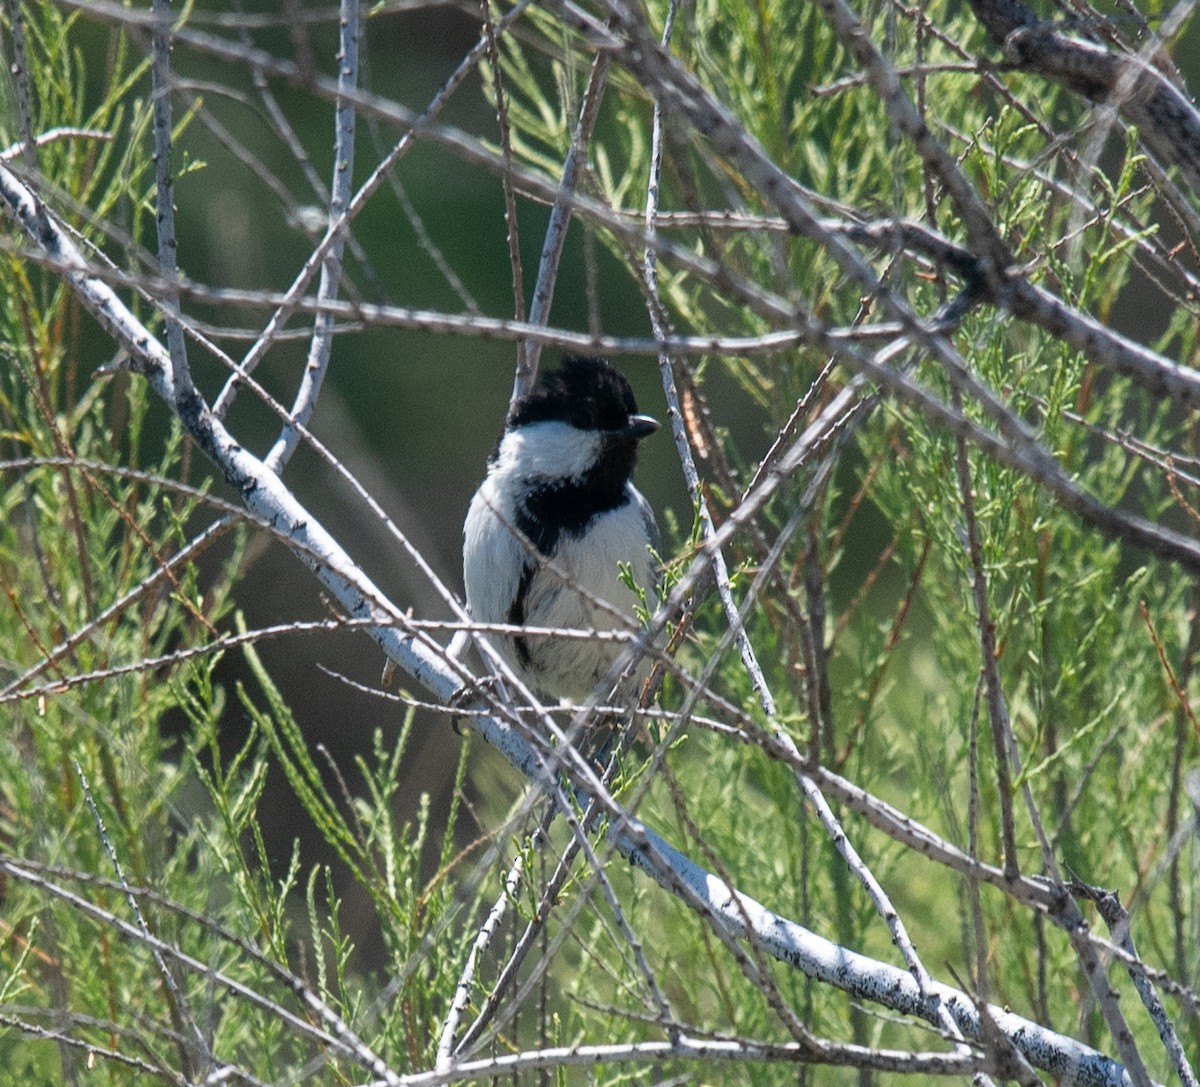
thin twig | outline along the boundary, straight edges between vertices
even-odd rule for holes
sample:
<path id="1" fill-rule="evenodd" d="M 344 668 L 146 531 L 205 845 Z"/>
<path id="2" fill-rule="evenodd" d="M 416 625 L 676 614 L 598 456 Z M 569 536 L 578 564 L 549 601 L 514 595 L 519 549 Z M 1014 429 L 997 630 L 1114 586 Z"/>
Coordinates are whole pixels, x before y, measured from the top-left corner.
<path id="1" fill-rule="evenodd" d="M 149 928 L 136 897 L 132 894 L 125 878 L 124 871 L 91 792 L 90 785 L 81 765 L 76 760 L 74 767 L 98 833 L 107 853 L 117 881 L 123 889 L 143 942 L 149 947 L 165 989 L 172 1024 L 181 1036 L 179 1051 L 185 1077 L 194 1078 L 205 1074 L 215 1061 L 203 1032 L 192 1014 L 187 997 L 166 961 L 161 949 L 152 941 Z"/>
<path id="2" fill-rule="evenodd" d="M 306 426 L 315 407 L 327 370 L 333 342 L 334 324 L 331 314 L 319 313 L 315 320 L 307 360 L 290 415 L 293 424 L 284 428 L 265 460 L 267 468 L 278 473 L 289 460 L 299 441 L 297 426 Z M 329 223 L 340 222 L 347 211 L 352 192 L 356 123 L 356 110 L 352 104 L 341 97 L 336 104 L 333 178 L 330 186 Z M 352 90 L 358 85 L 360 34 L 358 0 L 341 0 L 339 52 L 337 57 L 339 87 Z M 321 303 L 336 298 L 341 274 L 346 231 L 335 231 L 322 259 L 317 298 Z"/>
<path id="3" fill-rule="evenodd" d="M 516 896 L 517 890 L 524 873 L 524 861 L 522 855 L 518 854 L 509 869 L 501 892 L 476 936 L 463 967 L 450 1008 L 445 1018 L 439 1040 L 435 1061 L 435 1070 L 444 1071 L 452 1065 L 454 1053 L 454 1038 L 461 1018 L 470 1000 L 480 957 L 485 953 L 507 910 L 508 905 Z"/>
<path id="4" fill-rule="evenodd" d="M 654 336 L 665 341 L 669 334 L 667 315 L 658 290 L 657 260 L 653 243 L 656 235 L 661 173 L 664 119 L 661 104 L 656 102 L 653 110 L 650 165 L 645 213 L 647 244 L 643 257 L 644 278 L 648 295 L 647 306 Z M 668 418 L 691 501 L 700 520 L 703 539 L 710 540 L 715 530 L 713 518 L 699 478 L 679 400 L 672 359 L 668 352 L 659 352 L 659 368 L 668 406 Z M 711 552 L 715 583 L 727 620 L 736 632 L 739 652 L 766 716 L 774 716 L 775 705 L 750 640 L 742 623 L 737 603 L 733 598 L 728 569 L 723 551 L 718 547 Z M 662 43 L 665 47 L 670 41 L 678 6 L 677 0 L 672 0 L 664 24 Z"/>
<path id="5" fill-rule="evenodd" d="M 544 239 L 530 310 L 529 322 L 534 328 L 547 324 L 555 289 L 560 261 L 573 208 L 573 195 L 585 166 L 588 147 L 597 122 L 606 84 L 610 58 L 607 53 L 598 52 L 593 62 L 578 118 L 564 162 L 558 190 Z M 531 392 L 537 373 L 541 343 L 535 339 L 526 341 L 517 366 L 511 400 L 515 401 Z"/>
<path id="6" fill-rule="evenodd" d="M 511 167 L 513 161 L 511 120 L 509 115 L 502 61 L 500 56 L 497 32 L 491 13 L 491 0 L 480 0 L 487 54 L 490 63 L 501 149 L 505 161 Z M 505 218 L 512 285 L 514 318 L 520 322 L 526 319 L 523 262 L 520 247 L 521 236 L 515 189 L 511 173 L 507 171 L 501 176 L 501 186 L 504 198 Z M 528 367 L 526 346 L 523 341 L 518 344 L 517 361 L 518 371 Z M 532 378 L 520 381 L 523 387 L 532 388 Z"/>
<path id="7" fill-rule="evenodd" d="M 1129 975 L 1157 1031 L 1181 1083 L 1186 1087 L 1200 1087 L 1200 1083 L 1174 1027 L 1162 1004 L 1153 984 L 1144 972 L 1129 967 Z M 1132 936 L 1130 917 L 1115 892 L 1092 886 L 1075 879 L 1069 886 L 1075 896 L 1093 902 L 1117 944 L 1133 959 L 1140 962 Z"/>
<path id="8" fill-rule="evenodd" d="M 20 142 L 5 152 L 5 159 L 12 157 L 17 153 L 21 154 L 26 175 L 35 181 L 40 176 L 36 150 L 38 145 L 33 132 L 30 76 L 25 45 L 24 22 L 21 0 L 5 0 L 5 4 L 11 37 L 13 58 L 8 73 L 12 78 L 17 96 L 17 117 Z"/>
<path id="9" fill-rule="evenodd" d="M 68 126 L 57 126 L 38 135 L 34 141 L 35 147 L 42 147 L 61 140 L 76 139 L 108 141 L 113 139 L 112 133 L 100 130 Z M 20 141 L 0 151 L 0 161 L 7 162 L 25 153 L 26 142 Z"/>
<path id="10" fill-rule="evenodd" d="M 1006 878 L 1015 879 L 1020 873 L 1012 799 L 1012 778 L 1008 755 L 1011 727 L 999 673 L 995 632 L 991 611 L 979 529 L 975 511 L 975 495 L 966 442 L 961 437 L 956 440 L 956 466 L 964 528 L 979 645 L 980 667 L 994 752 L 997 797 L 1000 808 L 1002 845 Z"/>
<path id="11" fill-rule="evenodd" d="M 167 283 L 173 283 L 178 277 L 178 257 L 174 218 L 173 187 L 171 175 L 172 125 L 170 58 L 171 46 L 170 0 L 153 0 L 152 9 L 155 16 L 151 71 L 152 76 L 154 151 L 156 182 L 156 215 L 159 269 Z M 183 332 L 179 319 L 179 302 L 175 294 L 165 294 L 162 303 L 165 313 L 165 329 L 172 369 L 172 385 L 182 404 L 196 395 L 192 384 Z"/>

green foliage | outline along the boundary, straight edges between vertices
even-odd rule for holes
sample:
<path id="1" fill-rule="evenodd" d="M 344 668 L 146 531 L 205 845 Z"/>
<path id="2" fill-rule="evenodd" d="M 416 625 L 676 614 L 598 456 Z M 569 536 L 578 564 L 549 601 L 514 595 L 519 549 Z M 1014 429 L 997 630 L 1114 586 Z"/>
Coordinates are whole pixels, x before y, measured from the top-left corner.
<path id="1" fill-rule="evenodd" d="M 265 1082 L 285 1081 L 314 1059 L 332 1068 L 336 1082 L 361 1080 L 361 1063 L 342 1066 L 307 1025 L 303 985 L 397 1067 L 427 1058 L 456 976 L 458 939 L 444 938 L 464 904 L 452 880 L 458 805 L 445 826 L 431 827 L 427 802 L 416 826 L 398 825 L 391 814 L 408 727 L 394 740 L 376 734 L 370 755 L 358 761 L 361 797 L 347 804 L 330 792 L 270 679 L 250 651 L 267 710 L 238 691 L 250 727 L 243 743 L 230 745 L 227 695 L 214 677 L 220 654 L 192 656 L 226 631 L 246 534 L 234 515 L 214 537 L 217 566 L 173 561 L 198 529 L 221 514 L 192 479 L 194 453 L 138 378 L 96 374 L 96 337 L 57 272 L 32 266 L 10 247 L 4 256 L 0 301 L 0 690 L 24 675 L 26 695 L 0 701 L 0 852 L 30 875 L 0 877 L 0 1064 L 6 1078 L 31 1085 L 73 1082 L 99 1059 L 111 1084 L 204 1077 L 204 1045 Z M 113 35 L 102 101 L 96 101 L 76 41 L 78 18 L 44 5 L 26 9 L 26 46 L 37 85 L 35 132 L 66 125 L 90 133 L 57 139 L 38 151 L 42 175 L 67 208 L 87 208 L 72 224 L 85 238 L 100 240 L 95 224 L 125 211 L 130 251 L 154 219 L 145 63 L 131 56 L 127 36 Z M 387 940 L 387 958 L 366 986 L 353 934 L 344 930 L 329 867 L 303 867 L 296 849 L 280 868 L 263 835 L 261 805 L 273 762 L 284 765 L 311 818 L 374 898 Z M 138 932 L 131 895 L 150 935 L 191 958 L 163 957 L 173 985 Z M 378 991 L 388 977 L 403 980 L 398 998 L 381 1011 Z M 188 1022 L 204 1024 L 203 1043 L 188 1035 Z M 17 138 L 6 114 L 0 144 Z M 86 781 L 103 826 L 84 800 Z"/>
<path id="2" fill-rule="evenodd" d="M 1162 885 L 1170 768 L 1200 755 L 1195 731 L 1177 731 L 1180 708 L 1161 661 L 1184 657 L 1194 601 L 1188 583 L 1168 566 L 1132 555 L 1067 512 L 1029 477 L 970 450 L 967 455 L 1003 686 L 1023 768 L 1014 786 L 1029 788 L 1061 863 L 1137 899 L 1137 939 L 1163 951 L 1197 932 L 1193 886 L 1186 916 L 1176 915 Z M 979 854 L 1000 863 L 1000 832 L 991 735 L 980 693 L 980 649 L 954 437 L 906 408 L 887 403 L 857 435 L 857 451 L 826 493 L 815 525 L 822 562 L 833 586 L 853 586 L 830 599 L 831 734 L 822 737 L 824 761 L 966 850 L 972 759 L 982 787 Z M 962 231 L 909 143 L 894 138 L 879 100 L 854 74 L 816 6 L 711 3 L 690 5 L 671 47 L 787 171 L 829 203 L 926 221 L 953 239 Z M 994 209 L 1000 230 L 1039 280 L 1070 304 L 1106 320 L 1129 277 L 1132 250 L 1156 228 L 1132 140 L 1115 169 L 1046 162 L 1046 128 L 982 90 L 977 74 L 947 71 L 922 79 L 923 108 Z M 678 783 L 654 782 L 641 810 L 648 820 L 774 908 L 849 946 L 892 959 L 888 934 L 798 795 L 792 773 L 726 738 L 691 727 L 669 762 Z M 974 373 L 995 390 L 1088 493 L 1161 519 L 1174 502 L 1165 478 L 1146 474 L 1117 442 L 1087 435 L 1130 433 L 1157 449 L 1189 444 L 1175 413 L 1127 380 L 1099 374 L 1052 338 L 983 308 L 965 322 L 957 340 Z M 784 1036 L 767 999 L 683 906 L 632 878 L 622 888 L 680 1017 L 746 1036 Z M 1084 984 L 1062 933 L 1033 926 L 1003 895 L 982 894 L 990 969 L 1001 1001 L 1065 1027 L 1076 1018 Z M 852 324 L 864 301 L 820 247 L 794 236 L 764 243 L 764 233 L 695 230 L 686 243 L 736 277 L 775 290 L 828 324 Z M 893 895 L 927 963 L 950 961 L 965 979 L 974 967 L 966 886 L 855 822 L 851 838 Z M 805 665 L 793 612 L 807 608 L 803 549 L 793 546 L 747 627 L 780 707 L 774 722 L 806 747 L 813 727 L 799 677 Z M 697 365 L 700 385 L 719 366 L 751 396 L 768 441 L 827 360 L 801 350 L 776 356 L 712 357 Z M 685 145 L 668 117 L 663 209 L 703 207 L 718 184 L 727 184 L 750 212 L 771 209 L 735 175 L 723 177 L 701 141 Z M 661 287 L 677 326 L 761 333 L 767 325 L 757 314 L 688 276 L 664 272 Z M 899 1040 L 892 1028 L 857 1020 L 844 997 L 780 971 L 775 976 L 816 1033 L 874 1042 Z M 612 150 L 636 108 L 618 94 L 611 130 L 594 157 L 596 183 L 616 206 L 646 188 L 647 158 Z M 936 3 L 919 8 L 938 33 L 922 42 L 922 64 L 959 62 L 950 44 L 972 37 L 967 6 Z M 954 287 L 882 254 L 875 270 L 920 313 L 931 314 Z M 728 624 L 715 598 L 702 607 L 679 659 L 695 675 L 718 653 Z M 572 991 L 605 1008 L 615 999 L 604 979 L 610 950 L 571 964 Z M 724 699 L 758 721 L 756 696 L 734 650 L 728 652 L 715 685 Z M 1072 98 L 1014 76 L 1014 95 L 1036 94 L 1040 114 L 1071 119 L 1081 108 Z M 884 35 L 896 66 L 915 62 L 911 20 L 891 20 Z M 1042 854 L 1017 796 L 1021 869 L 1040 872 Z M 763 528 L 770 539 L 790 520 L 805 479 L 773 505 Z M 951 388 L 937 361 L 921 359 L 913 375 L 949 400 Z M 1160 346 L 1195 343 L 1194 314 L 1178 315 Z M 612 1022 L 582 1002 L 577 1037 Z M 752 572 L 758 557 L 749 547 L 731 556 Z M 1067 192 L 1082 192 L 1095 208 L 1085 216 Z M 662 703 L 677 706 L 681 692 L 668 680 Z M 592 224 L 617 254 L 626 243 Z M 1194 987 L 1200 966 L 1193 953 L 1184 965 Z M 995 423 L 970 404 L 967 415 L 988 428 Z M 737 445 L 729 439 L 720 452 L 736 465 Z M 599 920 L 589 942 L 599 947 L 607 928 Z M 514 65 L 531 63 L 514 40 Z M 739 600 L 751 580 L 734 574 Z M 677 525 L 677 551 L 690 553 Z"/>
<path id="3" fill-rule="evenodd" d="M 246 540 L 231 526 L 216 576 L 172 559 L 217 508 L 183 438 L 138 379 L 94 373 L 97 340 L 55 270 L 38 268 L 7 248 L 0 300 L 0 689 L 55 652 L 36 696 L 0 701 L 0 849 L 31 872 L 7 879 L 0 942 L 0 1066 L 30 1085 L 80 1078 L 91 1048 L 117 1083 L 202 1078 L 204 1046 L 262 1082 L 363 1082 L 372 1052 L 399 1074 L 429 1068 L 479 920 L 503 894 L 503 858 L 525 865 L 502 939 L 467 978 L 469 1020 L 488 1000 L 514 933 L 548 922 L 518 985 L 544 993 L 537 1013 L 499 1023 L 495 1049 L 662 1037 L 654 1001 L 598 883 L 579 860 L 545 914 L 540 890 L 571 837 L 563 821 L 531 835 L 525 797 L 502 819 L 495 764 L 464 742 L 445 821 L 426 794 L 408 822 L 395 815 L 414 752 L 411 715 L 395 737 L 375 732 L 348 774 L 313 747 L 252 644 L 238 647 L 253 681 L 224 689 L 214 642 L 247 631 L 231 600 Z M 1189 706 L 1196 592 L 1173 568 L 1116 544 L 1065 511 L 1047 490 L 896 401 L 880 400 L 801 523 L 795 515 L 813 479 L 791 479 L 725 553 L 747 633 L 776 704 L 765 712 L 713 595 L 679 628 L 678 665 L 694 676 L 713 669 L 712 691 L 683 726 L 656 719 L 654 752 L 632 749 L 615 787 L 640 817 L 771 908 L 850 948 L 895 963 L 893 942 L 783 762 L 762 753 L 774 732 L 963 850 L 1001 864 L 1001 802 L 1015 802 L 1021 871 L 1040 873 L 1043 855 L 1019 794 L 1029 790 L 1057 860 L 1133 902 L 1136 941 L 1194 990 L 1200 977 L 1200 891 L 1165 895 L 1172 776 L 1200 755 Z M 971 70 L 956 42 L 985 48 L 967 7 L 937 0 L 906 12 L 880 11 L 868 28 L 898 67 L 928 66 L 914 93 L 1034 280 L 1104 321 L 1113 315 L 1156 214 L 1132 140 L 1101 167 L 1047 153 L 1046 117 L 1073 126 L 1081 106 L 1015 74 L 1009 99 Z M 813 5 L 698 0 L 678 23 L 671 48 L 819 207 L 919 220 L 957 241 L 965 228 Z M 977 375 L 1090 495 L 1195 533 L 1172 473 L 1145 471 L 1120 436 L 1163 450 L 1194 447 L 1177 413 L 1127 379 L 1101 373 L 1047 334 L 981 305 L 963 321 L 954 341 Z M 41 171 L 84 240 L 101 241 L 97 223 L 123 223 L 102 248 L 137 271 L 152 240 L 154 203 L 147 70 L 123 33 L 113 32 L 103 75 L 84 69 L 81 16 L 26 4 L 37 131 L 63 125 L 106 133 L 53 140 L 38 152 Z M 974 980 L 979 935 L 993 1000 L 1103 1045 L 1066 936 L 992 887 L 979 890 L 979 934 L 967 881 L 840 810 L 854 847 L 891 896 L 930 969 Z M 703 1033 L 791 1041 L 778 1009 L 786 1005 L 815 1035 L 873 1045 L 911 1046 L 915 1033 L 776 963 L 730 948 L 685 904 L 622 864 L 603 872 L 674 1015 Z M 802 318 L 850 327 L 877 307 L 818 244 L 765 223 L 753 231 L 707 222 L 672 237 L 724 271 L 710 281 L 664 265 L 659 288 L 675 328 L 753 337 L 773 328 L 729 283 L 788 301 Z M 830 360 L 812 349 L 691 359 L 687 424 L 712 438 L 701 454 L 705 498 L 723 524 L 762 455 Z M 505 117 L 516 162 L 557 182 L 594 56 L 536 4 L 498 45 Z M 651 101 L 625 72 L 611 71 L 584 190 L 634 214 L 648 185 Z M 683 213 L 733 204 L 752 217 L 775 209 L 702 139 L 668 117 L 662 208 Z M 1020 762 L 1011 797 L 999 797 L 959 466 L 968 473 L 1000 676 Z M 950 274 L 884 251 L 863 256 L 895 295 L 929 317 L 961 286 Z M 263 832 L 276 778 L 338 863 L 310 865 L 290 840 L 281 854 Z M 703 541 L 695 508 L 666 518 L 669 590 Z M 204 967 L 167 959 L 175 991 L 136 930 L 107 845 L 136 893 L 148 930 Z M 469 768 L 493 849 L 474 872 L 462 841 Z M 1194 360 L 1195 315 L 1180 305 L 1157 346 Z M 594 1069 L 593 1082 L 647 1082 L 695 1073 L 694 1066 Z M 936 358 L 904 358 L 913 379 L 952 404 L 958 395 Z M 818 615 L 829 685 L 814 699 L 806 620 Z M 641 280 L 627 238 L 590 221 L 585 227 Z M 659 705 L 677 710 L 688 688 L 668 674 Z M 754 1083 L 794 1082 L 796 1069 L 762 1066 Z M 968 397 L 962 412 L 984 429 L 997 422 Z M 486 62 L 483 91 L 497 104 L 497 70 Z M 364 962 L 365 932 L 380 933 L 379 957 Z M 350 889 L 368 902 L 369 918 L 345 908 Z M 104 822 L 103 836 L 82 794 L 86 779 Z M 820 1082 L 850 1082 L 850 1070 L 819 1070 Z M 1136 1019 L 1137 1041 L 1153 1048 L 1152 1027 Z M 602 823 L 589 828 L 589 847 L 604 851 Z M 204 1023 L 203 1047 L 180 1026 Z M 179 169 L 206 169 L 181 151 Z M 18 138 L 6 116 L 0 143 Z"/>

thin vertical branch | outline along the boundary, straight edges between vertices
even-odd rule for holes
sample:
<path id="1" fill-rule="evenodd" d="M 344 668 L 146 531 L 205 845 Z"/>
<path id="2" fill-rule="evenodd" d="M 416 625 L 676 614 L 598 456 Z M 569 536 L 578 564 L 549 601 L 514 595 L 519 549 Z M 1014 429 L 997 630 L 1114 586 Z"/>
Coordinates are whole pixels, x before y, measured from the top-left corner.
<path id="1" fill-rule="evenodd" d="M 215 1058 L 190 1010 L 186 995 L 162 953 L 150 940 L 150 930 L 137 898 L 127 882 L 121 864 L 92 795 L 89 783 L 81 765 L 76 760 L 74 768 L 99 835 L 107 853 L 118 882 L 121 886 L 138 928 L 150 949 L 163 984 L 173 1023 L 179 1033 L 177 1042 L 186 1078 L 197 1079 L 205 1075 L 215 1063 Z"/>
<path id="2" fill-rule="evenodd" d="M 519 321 L 525 321 L 524 273 L 520 245 L 520 226 L 512 170 L 513 159 L 510 121 L 507 104 L 503 68 L 496 31 L 490 8 L 491 0 L 480 0 L 484 30 L 482 40 L 486 45 L 487 54 L 491 67 L 501 151 L 506 168 L 500 178 L 504 200 L 506 232 L 512 282 L 514 318 Z M 533 377 L 522 378 L 521 374 L 529 368 L 527 344 L 520 342 L 517 355 L 518 379 L 525 389 L 532 388 Z"/>
<path id="3" fill-rule="evenodd" d="M 1130 917 L 1115 893 L 1074 880 L 1071 885 L 1072 893 L 1096 904 L 1097 909 L 1112 935 L 1114 941 L 1130 958 L 1125 967 L 1151 1019 L 1183 1087 L 1200 1087 L 1200 1083 L 1189 1061 L 1185 1050 L 1152 982 L 1145 972 L 1132 964 L 1141 962 L 1132 937 Z"/>
<path id="4" fill-rule="evenodd" d="M 170 0 L 153 0 L 154 25 L 151 72 L 152 76 L 153 106 L 154 157 L 156 180 L 156 216 L 160 272 L 169 284 L 178 280 L 178 257 L 174 218 L 173 187 L 171 174 L 172 124 L 170 61 L 171 41 Z M 165 328 L 173 375 L 173 386 L 181 404 L 196 395 L 191 379 L 180 316 L 179 300 L 175 294 L 167 294 L 159 301 L 165 311 Z"/>
<path id="5" fill-rule="evenodd" d="M 573 131 L 543 245 L 528 322 L 536 327 L 548 324 L 561 256 L 572 215 L 573 199 L 586 158 L 606 86 L 610 57 L 607 51 L 599 51 L 594 58 L 576 126 Z M 512 393 L 512 401 L 526 395 L 532 388 L 537 372 L 541 348 L 541 341 L 529 340 L 519 360 Z"/>
<path id="6" fill-rule="evenodd" d="M 981 540 L 975 513 L 975 498 L 966 442 L 960 437 L 956 441 L 956 465 L 970 571 L 969 575 L 975 606 L 975 614 L 980 650 L 981 669 L 995 760 L 996 782 L 1001 821 L 1001 834 L 1005 873 L 1011 879 L 1020 875 L 1013 807 L 1012 777 L 1008 754 L 1011 729 L 999 674 L 994 626 L 991 618 L 988 585 L 983 561 Z M 955 392 L 956 406 L 961 407 L 961 397 Z"/>
<path id="7" fill-rule="evenodd" d="M 980 860 L 980 796 L 978 738 L 981 701 L 985 682 L 982 675 L 976 681 L 968 730 L 967 761 L 968 788 L 967 827 L 969 855 L 976 860 Z M 984 920 L 978 880 L 967 880 L 967 893 L 970 901 L 974 954 L 974 986 L 981 998 L 986 999 L 989 988 Z"/>
<path id="8" fill-rule="evenodd" d="M 658 279 L 656 242 L 663 145 L 663 112 L 661 104 L 656 100 L 653 111 L 650 162 L 645 213 L 647 243 L 643 258 L 643 269 L 647 295 L 647 306 L 654 335 L 662 341 L 669 336 L 668 318 L 658 290 Z M 668 406 L 668 417 L 689 495 L 700 522 L 703 539 L 710 542 L 715 532 L 715 526 L 699 477 L 680 406 L 679 395 L 670 354 L 662 351 L 659 356 L 659 369 Z M 710 552 L 715 583 L 727 620 L 735 634 L 740 656 L 765 714 L 771 718 L 775 713 L 775 704 L 732 593 L 728 569 L 723 550 L 715 546 Z M 662 37 L 663 47 L 669 44 L 678 8 L 678 0 L 672 0 L 667 11 Z"/>
<path id="9" fill-rule="evenodd" d="M 251 76 L 259 98 L 276 133 L 285 145 L 316 199 L 328 206 L 330 199 L 329 189 L 319 175 L 302 141 L 259 67 L 251 65 Z M 347 233 L 345 240 L 352 255 L 380 297 L 383 293 L 378 284 L 378 278 L 362 246 L 353 233 Z M 317 227 L 306 224 L 301 213 L 299 225 L 314 243 L 320 241 L 321 233 Z M 248 46 L 252 41 L 249 28 L 239 26 L 239 39 Z M 239 3 L 238 10 L 243 10 Z"/>
<path id="10" fill-rule="evenodd" d="M 1182 819 L 1181 810 L 1182 806 L 1185 758 L 1191 733 L 1187 703 L 1182 703 L 1174 713 L 1175 731 L 1166 817 L 1166 829 L 1169 840 L 1173 840 L 1183 825 L 1194 824 L 1195 816 L 1190 813 L 1186 823 Z M 1167 873 L 1167 884 L 1173 922 L 1172 940 L 1176 973 L 1179 978 L 1187 977 L 1189 951 L 1184 931 L 1187 915 L 1183 902 L 1183 882 L 1181 878 L 1179 852 L 1170 857 Z M 1189 611 L 1188 636 L 1179 676 L 1181 690 L 1187 690 L 1190 686 L 1200 652 L 1200 591 L 1193 582 L 1188 591 Z"/>
<path id="11" fill-rule="evenodd" d="M 809 759 L 814 764 L 821 763 L 823 747 L 830 764 L 834 763 L 835 745 L 832 715 L 832 697 L 828 673 L 829 651 L 826 642 L 826 625 L 827 611 L 820 542 L 815 511 L 807 526 L 802 561 L 804 565 L 804 581 L 808 610 L 799 632 L 799 642 L 805 664 L 804 691 L 810 718 Z"/>
<path id="12" fill-rule="evenodd" d="M 487 949 L 507 910 L 508 905 L 515 897 L 524 872 L 524 859 L 519 853 L 506 874 L 503 888 L 475 938 L 463 967 L 451 1006 L 445 1018 L 439 1040 L 435 1061 L 435 1070 L 440 1072 L 450 1068 L 454 1053 L 454 1037 L 463 1014 L 470 1000 L 480 958 Z"/>
<path id="13" fill-rule="evenodd" d="M 265 460 L 267 466 L 278 473 L 287 462 L 300 441 L 297 426 L 306 426 L 313 412 L 327 371 L 333 343 L 334 316 L 327 311 L 316 314 L 307 360 L 291 413 L 291 425 L 285 426 Z M 329 219 L 330 225 L 342 222 L 349 206 L 352 192 L 357 110 L 348 97 L 338 97 L 335 110 L 335 142 L 333 175 L 330 187 Z M 360 42 L 359 0 L 341 0 L 339 20 L 338 86 L 340 91 L 353 92 L 358 86 Z M 317 295 L 318 304 L 337 299 L 347 232 L 339 229 L 332 232 L 333 236 L 322 260 Z"/>
<path id="14" fill-rule="evenodd" d="M 20 141 L 19 148 L 25 170 L 30 181 L 36 183 L 40 174 L 36 152 L 37 144 L 33 129 L 31 91 L 24 32 L 24 17 L 21 0 L 5 0 L 5 6 L 9 19 L 13 57 L 8 73 L 12 78 L 17 94 L 17 118 Z"/>
<path id="15" fill-rule="evenodd" d="M 75 453 L 61 413 L 56 410 L 44 360 L 38 357 L 27 367 L 17 355 L 11 360 L 14 367 L 22 376 L 59 455 L 68 460 L 74 459 Z M 93 556 L 89 554 L 85 529 L 85 518 L 73 472 L 67 468 L 61 474 L 76 550 L 77 566 L 85 600 L 90 610 L 95 604 L 95 590 L 92 570 Z M 94 487 L 94 482 L 89 476 L 88 483 Z"/>

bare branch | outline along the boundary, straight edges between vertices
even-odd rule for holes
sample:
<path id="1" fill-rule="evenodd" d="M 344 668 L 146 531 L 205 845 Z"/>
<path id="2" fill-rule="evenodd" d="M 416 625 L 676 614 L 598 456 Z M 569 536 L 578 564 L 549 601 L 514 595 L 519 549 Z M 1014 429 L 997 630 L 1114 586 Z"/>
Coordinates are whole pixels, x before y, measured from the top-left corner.
<path id="1" fill-rule="evenodd" d="M 330 187 L 329 220 L 331 224 L 339 223 L 348 210 L 352 192 L 356 125 L 356 112 L 351 103 L 340 97 L 335 112 L 334 173 Z M 316 316 L 308 357 L 290 417 L 296 425 L 305 426 L 311 417 L 328 367 L 333 341 L 333 317 L 323 311 Z M 360 28 L 358 0 L 341 0 L 340 45 L 338 56 L 338 86 L 348 90 L 357 87 Z M 322 261 L 317 295 L 318 303 L 336 298 L 341 271 L 346 234 L 336 230 Z M 265 464 L 271 471 L 279 473 L 297 447 L 300 434 L 295 424 L 285 428 L 265 460 Z"/>

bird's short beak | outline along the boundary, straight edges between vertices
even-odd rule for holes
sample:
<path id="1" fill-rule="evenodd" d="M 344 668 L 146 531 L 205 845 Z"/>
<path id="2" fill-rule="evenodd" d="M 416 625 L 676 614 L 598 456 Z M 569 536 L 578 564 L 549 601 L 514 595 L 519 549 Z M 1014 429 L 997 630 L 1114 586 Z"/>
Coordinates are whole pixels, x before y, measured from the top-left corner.
<path id="1" fill-rule="evenodd" d="M 652 417 L 645 415 L 632 415 L 623 429 L 625 434 L 639 440 L 648 436 L 660 428 L 660 423 Z"/>

